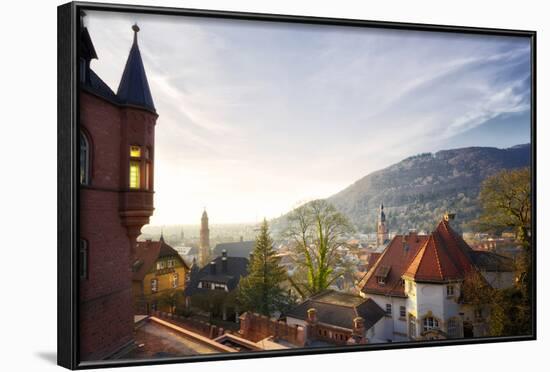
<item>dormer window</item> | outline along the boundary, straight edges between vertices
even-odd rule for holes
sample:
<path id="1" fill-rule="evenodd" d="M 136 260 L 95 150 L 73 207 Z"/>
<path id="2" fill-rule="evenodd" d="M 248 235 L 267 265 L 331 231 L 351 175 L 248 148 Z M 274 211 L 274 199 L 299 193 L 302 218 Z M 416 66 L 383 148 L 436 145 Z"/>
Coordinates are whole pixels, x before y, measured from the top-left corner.
<path id="1" fill-rule="evenodd" d="M 380 266 L 376 271 L 375 275 L 377 282 L 380 286 L 384 286 L 386 284 L 387 278 L 391 269 L 391 266 L 387 266 L 383 265 L 385 266 Z"/>

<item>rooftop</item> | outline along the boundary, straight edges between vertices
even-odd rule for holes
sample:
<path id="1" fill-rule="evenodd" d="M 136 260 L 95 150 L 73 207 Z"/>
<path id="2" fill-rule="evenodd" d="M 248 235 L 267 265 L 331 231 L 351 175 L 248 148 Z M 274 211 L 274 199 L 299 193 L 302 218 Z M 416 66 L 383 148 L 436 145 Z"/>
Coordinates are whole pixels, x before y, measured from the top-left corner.
<path id="1" fill-rule="evenodd" d="M 372 299 L 367 299 L 354 295 L 330 290 L 321 293 L 306 300 L 288 312 L 285 316 L 303 320 L 307 320 L 307 310 L 313 308 L 317 310 L 317 320 L 322 323 L 347 329 L 353 329 L 353 322 L 355 318 L 362 317 L 365 321 L 365 328 L 369 329 L 386 314 Z"/>

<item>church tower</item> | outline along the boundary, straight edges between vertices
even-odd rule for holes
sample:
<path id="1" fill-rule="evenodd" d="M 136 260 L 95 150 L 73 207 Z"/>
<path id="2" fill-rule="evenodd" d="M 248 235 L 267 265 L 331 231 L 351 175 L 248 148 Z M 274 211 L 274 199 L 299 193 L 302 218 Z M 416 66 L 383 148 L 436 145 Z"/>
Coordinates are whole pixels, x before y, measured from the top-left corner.
<path id="1" fill-rule="evenodd" d="M 380 246 L 385 244 L 388 240 L 388 232 L 386 224 L 386 219 L 384 211 L 384 207 L 382 203 L 380 206 L 379 213 L 377 229 L 377 245 Z"/>
<path id="2" fill-rule="evenodd" d="M 201 219 L 200 239 L 199 246 L 199 261 L 200 267 L 204 267 L 209 262 L 210 258 L 210 244 L 209 233 L 208 216 L 206 210 L 204 210 Z"/>

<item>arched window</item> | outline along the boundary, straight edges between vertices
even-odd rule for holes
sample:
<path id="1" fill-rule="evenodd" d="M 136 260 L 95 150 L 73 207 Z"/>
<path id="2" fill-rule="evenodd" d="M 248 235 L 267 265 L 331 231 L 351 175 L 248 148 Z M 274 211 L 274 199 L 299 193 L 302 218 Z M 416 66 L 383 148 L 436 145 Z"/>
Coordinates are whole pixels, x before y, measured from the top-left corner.
<path id="1" fill-rule="evenodd" d="M 86 135 L 81 131 L 80 134 L 80 185 L 90 185 L 90 143 Z"/>

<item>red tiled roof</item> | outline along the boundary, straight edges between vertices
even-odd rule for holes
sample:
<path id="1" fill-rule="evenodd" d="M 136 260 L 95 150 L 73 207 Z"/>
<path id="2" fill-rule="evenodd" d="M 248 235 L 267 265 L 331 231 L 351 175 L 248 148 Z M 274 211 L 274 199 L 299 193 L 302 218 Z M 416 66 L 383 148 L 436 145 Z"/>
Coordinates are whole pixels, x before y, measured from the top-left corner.
<path id="1" fill-rule="evenodd" d="M 382 254 L 378 258 L 358 286 L 362 292 L 405 297 L 404 290 L 401 284 L 401 277 L 419 250 L 429 237 L 425 235 L 410 234 L 408 235 L 396 235 L 388 245 Z M 376 273 L 380 267 L 388 267 L 390 268 L 385 279 L 385 284 L 381 285 L 376 278 Z"/>
<path id="2" fill-rule="evenodd" d="M 141 281 L 150 270 L 159 258 L 166 257 L 173 257 L 181 261 L 182 264 L 188 269 L 187 265 L 179 255 L 175 249 L 170 246 L 163 240 L 157 241 L 146 241 L 137 243 L 136 252 L 134 259 L 132 277 L 133 275 L 133 280 Z"/>
<path id="3" fill-rule="evenodd" d="M 397 296 L 404 296 L 404 289 L 400 282 L 402 276 L 408 277 L 416 281 L 439 282 L 457 279 L 463 279 L 465 274 L 471 271 L 474 267 L 471 257 L 472 250 L 467 244 L 449 225 L 448 221 L 443 220 L 429 236 L 412 234 L 405 236 L 401 235 L 394 237 L 382 255 L 360 283 L 361 290 L 366 293 L 373 293 Z M 385 284 L 379 285 L 376 277 L 377 273 L 385 267 L 391 267 Z"/>
<path id="4" fill-rule="evenodd" d="M 373 252 L 373 253 L 368 254 L 367 263 L 365 269 L 368 272 L 374 265 L 378 259 L 381 255 L 381 253 L 377 253 Z"/>
<path id="5" fill-rule="evenodd" d="M 447 221 L 443 220 L 438 225 L 427 241 L 420 250 L 403 275 L 416 281 L 440 282 L 457 279 L 463 279 L 465 274 L 471 271 L 473 267 L 471 259 L 471 249 L 464 241 L 449 225 Z"/>

